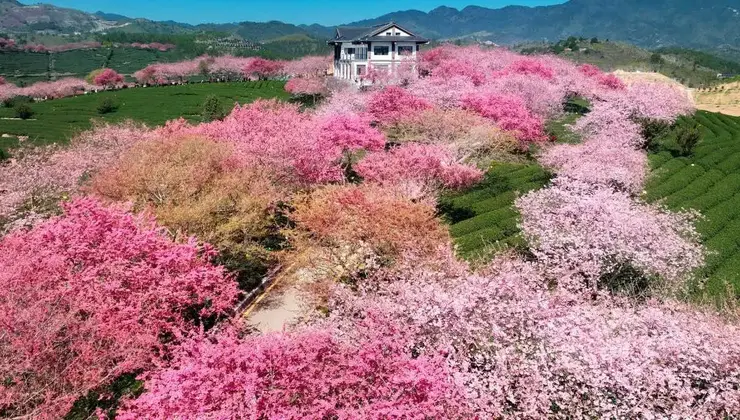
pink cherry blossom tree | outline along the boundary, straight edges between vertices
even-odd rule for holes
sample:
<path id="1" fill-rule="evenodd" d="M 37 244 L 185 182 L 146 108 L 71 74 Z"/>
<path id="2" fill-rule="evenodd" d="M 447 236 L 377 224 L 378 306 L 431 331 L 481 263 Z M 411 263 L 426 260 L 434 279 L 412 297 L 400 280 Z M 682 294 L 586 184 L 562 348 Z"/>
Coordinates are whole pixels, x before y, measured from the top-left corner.
<path id="1" fill-rule="evenodd" d="M 456 379 L 463 383 L 468 401 L 478 418 L 525 417 L 605 417 L 638 415 L 705 417 L 723 417 L 740 409 L 738 349 L 725 343 L 737 341 L 738 326 L 717 316 L 683 304 L 653 301 L 637 304 L 621 299 L 602 297 L 596 301 L 567 293 L 550 291 L 537 265 L 509 257 L 498 258 L 477 273 L 472 273 L 450 254 L 448 259 L 424 260 L 414 256 L 366 279 L 358 278 L 356 285 L 337 284 L 329 294 L 330 323 L 350 335 L 355 327 L 353 320 L 360 319 L 367 313 L 381 313 L 388 321 L 404 326 L 407 341 L 413 343 L 420 355 L 443 351 Z"/>
<path id="2" fill-rule="evenodd" d="M 534 253 L 562 284 L 566 288 L 576 292 L 582 290 L 588 292 L 597 288 L 598 282 L 606 276 L 613 275 L 628 264 L 648 275 L 659 275 L 665 282 L 661 285 L 671 290 L 680 289 L 693 270 L 703 265 L 704 252 L 698 242 L 699 237 L 693 226 L 694 213 L 670 213 L 657 206 L 635 202 L 628 194 L 566 178 L 557 178 L 549 188 L 530 193 L 518 199 L 516 204 L 522 216 L 521 228 L 530 243 Z"/>
<path id="3" fill-rule="evenodd" d="M 114 70 L 106 68 L 94 77 L 93 82 L 94 84 L 108 88 L 114 87 L 121 84 L 124 80 L 123 76 L 118 73 Z"/>
<path id="4" fill-rule="evenodd" d="M 543 121 L 528 110 L 521 98 L 514 95 L 482 94 L 473 94 L 463 99 L 463 107 L 476 112 L 483 116 L 492 120 L 498 124 L 502 129 L 515 132 L 518 138 L 523 141 L 539 141 L 543 139 Z"/>
<path id="5" fill-rule="evenodd" d="M 228 142 L 234 145 L 236 160 L 242 165 L 249 166 L 270 167 L 273 173 L 286 184 L 307 184 L 337 181 L 344 179 L 341 166 L 342 149 L 336 145 L 321 138 L 314 119 L 307 113 L 301 112 L 298 105 L 281 103 L 275 100 L 258 100 L 251 104 L 235 107 L 231 114 L 223 120 L 193 126 L 182 120 L 173 121 L 157 130 L 157 134 L 167 136 L 200 135 L 215 140 Z"/>
<path id="6" fill-rule="evenodd" d="M 261 80 L 274 78 L 280 76 L 286 63 L 279 61 L 269 60 L 262 58 L 255 58 L 245 65 L 243 71 L 246 76 L 256 78 Z"/>
<path id="7" fill-rule="evenodd" d="M 77 398 L 125 373 L 149 368 L 168 355 L 171 348 L 179 342 L 196 333 L 205 321 L 229 310 L 237 295 L 236 283 L 208 260 L 214 255 L 210 248 L 197 246 L 194 240 L 181 244 L 173 243 L 165 232 L 148 217 L 132 215 L 120 209 L 105 207 L 92 199 L 80 199 L 64 205 L 65 215 L 50 220 L 30 230 L 13 233 L 0 240 L 0 261 L 3 267 L 0 277 L 2 288 L 0 324 L 0 371 L 5 379 L 0 388 L 0 406 L 7 415 L 52 419 L 64 416 Z"/>
<path id="8" fill-rule="evenodd" d="M 431 105 L 424 100 L 416 97 L 403 88 L 395 86 L 389 86 L 371 96 L 368 102 L 368 113 L 374 118 L 382 124 L 392 124 L 396 123 L 404 116 L 431 108 Z"/>
<path id="9" fill-rule="evenodd" d="M 199 340 L 184 346 L 175 363 L 176 367 L 156 373 L 146 386 L 149 391 L 129 405 L 119 417 L 123 419 L 188 417 L 194 413 L 207 417 L 224 418 L 239 416 L 254 418 L 382 418 L 392 417 L 463 418 L 471 416 L 460 388 L 452 381 L 442 357 L 435 355 L 413 356 L 411 351 L 399 337 L 401 329 L 382 320 L 382 313 L 358 323 L 352 338 L 336 336 L 330 329 L 310 329 L 295 333 L 278 333 L 240 339 L 233 333 Z"/>
<path id="10" fill-rule="evenodd" d="M 425 184 L 438 185 L 452 189 L 469 187 L 479 181 L 483 174 L 477 168 L 457 163 L 449 149 L 439 145 L 409 144 L 394 148 L 387 152 L 378 152 L 369 154 L 355 166 L 356 172 L 367 181 L 377 182 L 383 184 L 396 184 L 409 181 L 417 181 Z"/>

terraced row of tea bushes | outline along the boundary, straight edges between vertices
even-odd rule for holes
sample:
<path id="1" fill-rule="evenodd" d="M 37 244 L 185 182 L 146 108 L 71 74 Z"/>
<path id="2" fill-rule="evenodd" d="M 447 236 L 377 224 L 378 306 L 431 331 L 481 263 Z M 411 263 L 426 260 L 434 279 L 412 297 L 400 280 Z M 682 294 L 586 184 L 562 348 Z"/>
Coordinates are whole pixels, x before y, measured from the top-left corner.
<path id="1" fill-rule="evenodd" d="M 710 252 L 706 265 L 701 274 L 706 278 L 706 293 L 711 296 L 723 295 L 727 290 L 727 285 L 731 285 L 740 292 L 740 118 L 714 113 L 699 111 L 693 117 L 680 119 L 679 124 L 700 124 L 703 136 L 691 156 L 680 156 L 671 137 L 664 139 L 662 150 L 649 155 L 653 174 L 646 187 L 645 198 L 650 202 L 662 201 L 670 209 L 696 209 L 704 216 L 697 224 L 705 245 Z"/>
<path id="2" fill-rule="evenodd" d="M 521 164 L 504 163 L 496 164 L 488 171 L 484 180 L 475 187 L 462 193 L 444 197 L 439 206 L 444 218 L 450 223 L 450 231 L 456 243 L 460 255 L 469 259 L 483 258 L 499 250 L 511 247 L 516 248 L 523 247 L 525 244 L 517 226 L 519 215 L 513 204 L 517 197 L 530 191 L 541 188 L 549 182 L 551 175 L 536 163 Z"/>

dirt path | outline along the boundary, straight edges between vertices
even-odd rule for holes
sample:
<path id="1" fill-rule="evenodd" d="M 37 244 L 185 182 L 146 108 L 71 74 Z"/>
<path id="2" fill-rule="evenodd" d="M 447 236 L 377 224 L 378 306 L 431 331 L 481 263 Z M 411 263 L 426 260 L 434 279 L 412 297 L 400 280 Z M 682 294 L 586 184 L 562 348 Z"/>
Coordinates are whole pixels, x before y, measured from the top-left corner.
<path id="1" fill-rule="evenodd" d="M 299 286 L 294 282 L 279 278 L 264 291 L 245 311 L 242 316 L 250 326 L 263 333 L 281 331 L 287 326 L 297 323 L 301 318 L 303 312 L 302 310 Z"/>
<path id="2" fill-rule="evenodd" d="M 740 82 L 731 82 L 713 88 L 696 90 L 694 92 L 695 101 L 698 109 L 714 112 L 720 112 L 727 115 L 740 116 Z"/>

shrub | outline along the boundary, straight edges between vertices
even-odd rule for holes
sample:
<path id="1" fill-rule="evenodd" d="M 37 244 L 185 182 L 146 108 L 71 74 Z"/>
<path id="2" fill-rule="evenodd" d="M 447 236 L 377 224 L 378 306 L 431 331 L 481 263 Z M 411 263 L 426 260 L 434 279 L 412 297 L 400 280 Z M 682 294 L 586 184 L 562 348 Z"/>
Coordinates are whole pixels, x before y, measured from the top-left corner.
<path id="1" fill-rule="evenodd" d="M 25 120 L 30 119 L 35 113 L 29 104 L 25 103 L 20 103 L 14 106 L 14 112 L 16 117 Z"/>
<path id="2" fill-rule="evenodd" d="M 683 156 L 690 156 L 693 152 L 694 148 L 701 138 L 701 133 L 698 125 L 695 123 L 692 125 L 679 125 L 677 129 L 676 140 L 677 143 Z"/>
<path id="3" fill-rule="evenodd" d="M 103 115 L 116 111 L 118 107 L 113 98 L 109 97 L 105 97 L 99 102 L 97 106 L 97 110 L 98 114 Z"/>
<path id="4" fill-rule="evenodd" d="M 641 127 L 641 136 L 645 139 L 644 148 L 647 150 L 652 150 L 655 145 L 655 141 L 663 135 L 669 130 L 671 125 L 669 122 L 648 118 L 640 118 L 638 121 Z"/>
<path id="5" fill-rule="evenodd" d="M 0 373 L 4 379 L 0 391 L 0 410 L 4 415 L 49 418 L 61 418 L 78 398 L 124 373 L 152 367 L 156 360 L 166 359 L 171 348 L 232 307 L 236 296 L 236 285 L 221 268 L 210 264 L 213 251 L 188 243 L 176 243 L 148 217 L 136 216 L 117 208 L 107 208 L 92 199 L 80 199 L 64 205 L 65 215 L 50 220 L 29 231 L 12 233 L 0 240 L 0 284 L 2 288 L 0 334 Z"/>
<path id="6" fill-rule="evenodd" d="M 132 202 L 137 209 L 151 209 L 159 222 L 176 232 L 193 235 L 214 245 L 220 251 L 220 259 L 226 266 L 235 270 L 241 286 L 248 289 L 266 272 L 266 266 L 273 262 L 262 245 L 276 234 L 274 226 L 274 209 L 282 196 L 264 172 L 255 168 L 243 169 L 233 165 L 233 150 L 226 144 L 200 138 L 189 137 L 152 140 L 135 145 L 116 162 L 93 177 L 89 189 L 99 196 L 119 202 Z"/>
<path id="7" fill-rule="evenodd" d="M 209 95 L 206 99 L 203 105 L 202 115 L 204 122 L 209 122 L 217 120 L 223 120 L 226 115 L 224 108 L 219 98 L 215 95 Z"/>
<path id="8" fill-rule="evenodd" d="M 14 96 L 3 100 L 3 106 L 7 108 L 13 108 L 17 105 L 22 104 L 29 104 L 33 103 L 33 98 L 26 96 L 18 95 L 20 96 Z"/>

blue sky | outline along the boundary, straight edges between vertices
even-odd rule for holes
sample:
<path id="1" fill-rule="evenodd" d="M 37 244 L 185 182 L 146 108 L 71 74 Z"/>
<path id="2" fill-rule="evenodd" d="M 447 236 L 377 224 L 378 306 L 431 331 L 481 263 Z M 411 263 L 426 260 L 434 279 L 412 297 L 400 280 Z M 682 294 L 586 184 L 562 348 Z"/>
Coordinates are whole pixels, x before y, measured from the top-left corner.
<path id="1" fill-rule="evenodd" d="M 563 3 L 564 0 L 461 0 L 419 0 L 409 1 L 387 0 L 373 0 L 359 1 L 337 0 L 310 1 L 304 0 L 137 0 L 38 0 L 59 6 L 79 9 L 90 12 L 101 11 L 121 14 L 132 17 L 142 17 L 157 20 L 171 20 L 190 23 L 253 21 L 279 20 L 295 24 L 308 23 L 317 23 L 325 25 L 334 25 L 374 17 L 394 11 L 412 9 L 428 11 L 442 5 L 454 7 L 459 9 L 471 4 L 492 8 L 497 8 L 512 4 L 533 6 Z M 27 5 L 36 1 L 21 1 Z"/>

